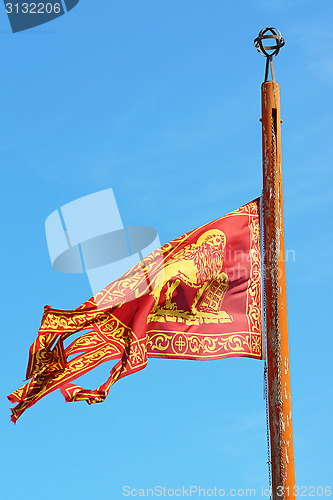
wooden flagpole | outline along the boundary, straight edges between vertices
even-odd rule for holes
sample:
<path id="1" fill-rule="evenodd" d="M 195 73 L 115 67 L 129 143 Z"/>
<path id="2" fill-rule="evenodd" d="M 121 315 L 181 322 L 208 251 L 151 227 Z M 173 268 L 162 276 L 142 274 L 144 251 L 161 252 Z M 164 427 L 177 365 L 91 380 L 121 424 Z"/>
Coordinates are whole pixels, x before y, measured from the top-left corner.
<path id="1" fill-rule="evenodd" d="M 255 40 L 255 44 L 259 51 L 267 57 L 265 81 L 261 86 L 262 106 L 262 140 L 263 162 L 263 210 L 265 261 L 265 287 L 268 383 L 268 396 L 271 460 L 272 488 L 272 499 L 295 499 L 295 482 L 290 382 L 288 336 L 286 290 L 284 239 L 282 176 L 280 100 L 279 84 L 275 81 L 272 58 L 284 44 L 284 40 L 279 32 L 273 28 L 267 28 L 259 33 L 259 37 Z M 264 39 L 272 39 L 276 45 L 269 47 L 263 45 Z M 269 64 L 271 68 L 272 80 L 268 81 Z"/>

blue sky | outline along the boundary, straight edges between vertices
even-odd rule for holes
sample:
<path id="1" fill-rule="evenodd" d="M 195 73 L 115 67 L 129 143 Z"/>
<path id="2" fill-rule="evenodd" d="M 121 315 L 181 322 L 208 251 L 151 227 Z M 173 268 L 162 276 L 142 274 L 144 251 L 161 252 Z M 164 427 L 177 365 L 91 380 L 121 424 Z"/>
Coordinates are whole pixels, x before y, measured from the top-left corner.
<path id="1" fill-rule="evenodd" d="M 287 41 L 274 65 L 281 92 L 286 248 L 296 255 L 286 264 L 296 480 L 297 486 L 332 486 L 331 460 L 332 440 L 332 320 L 332 235 L 332 154 L 331 150 L 333 58 L 332 5 L 328 0 L 239 1 L 197 0 L 139 1 L 81 0 L 71 12 L 41 27 L 13 35 L 3 5 L 0 10 L 1 67 L 2 245 L 2 447 L 3 499 L 20 499 L 123 499 L 123 487 L 138 488 L 198 486 L 205 488 L 255 488 L 257 498 L 267 484 L 265 406 L 262 394 L 263 362 L 243 358 L 206 362 L 150 360 L 146 369 L 116 383 L 104 404 L 88 406 L 84 403 L 65 404 L 60 393 L 51 394 L 25 413 L 14 427 L 9 421 L 9 402 L 4 397 L 21 385 L 25 374 L 28 350 L 38 331 L 44 305 L 66 309 L 76 308 L 92 294 L 86 276 L 59 273 L 51 268 L 43 226 L 49 214 L 69 201 L 112 186 L 124 224 L 154 226 L 162 243 L 221 216 L 260 195 L 262 187 L 260 108 L 260 86 L 264 76 L 264 62 L 252 45 L 261 27 L 276 26 Z M 109 367 L 103 365 L 89 377 L 92 388 L 105 380 Z"/>

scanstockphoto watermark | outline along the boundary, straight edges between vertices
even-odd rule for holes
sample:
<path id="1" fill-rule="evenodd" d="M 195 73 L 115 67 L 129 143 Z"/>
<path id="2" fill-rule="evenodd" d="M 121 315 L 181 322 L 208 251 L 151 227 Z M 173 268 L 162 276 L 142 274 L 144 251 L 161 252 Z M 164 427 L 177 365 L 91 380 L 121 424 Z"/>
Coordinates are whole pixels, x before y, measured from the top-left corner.
<path id="1" fill-rule="evenodd" d="M 125 497 L 187 497 L 211 497 L 215 498 L 228 497 L 240 498 L 245 497 L 255 497 L 270 498 L 272 495 L 272 490 L 263 486 L 259 489 L 251 488 L 221 488 L 217 487 L 205 488 L 196 485 L 186 486 L 182 486 L 175 488 L 171 488 L 159 485 L 152 488 L 134 488 L 128 485 L 122 487 L 122 495 Z M 332 493 L 332 486 L 293 486 L 293 494 L 297 497 L 299 496 L 316 498 L 321 497 L 330 497 Z M 289 487 L 284 488 L 280 485 L 277 489 L 276 496 L 282 498 L 290 495 Z"/>
<path id="2" fill-rule="evenodd" d="M 208 488 L 204 488 L 200 486 L 193 485 L 189 486 L 183 486 L 176 488 L 170 488 L 159 485 L 152 488 L 133 488 L 129 486 L 124 486 L 122 491 L 123 497 L 184 497 L 182 498 L 191 497 L 224 497 L 228 496 L 235 497 L 256 497 L 256 489 L 225 489 L 216 487 Z"/>
<path id="3" fill-rule="evenodd" d="M 230 245 L 226 247 L 224 256 L 225 262 L 225 268 L 224 270 L 230 280 L 237 280 L 242 278 L 249 279 L 252 271 L 252 265 L 256 260 L 255 251 L 245 251 L 241 249 L 236 249 Z M 280 263 L 284 263 L 285 265 L 296 262 L 296 251 L 292 249 L 287 249 L 284 254 L 276 258 L 274 256 L 274 252 L 268 251 L 266 250 L 264 258 L 265 258 L 265 273 L 267 278 L 269 273 L 272 273 L 272 264 L 275 262 L 278 268 L 278 273 L 281 273 Z"/>

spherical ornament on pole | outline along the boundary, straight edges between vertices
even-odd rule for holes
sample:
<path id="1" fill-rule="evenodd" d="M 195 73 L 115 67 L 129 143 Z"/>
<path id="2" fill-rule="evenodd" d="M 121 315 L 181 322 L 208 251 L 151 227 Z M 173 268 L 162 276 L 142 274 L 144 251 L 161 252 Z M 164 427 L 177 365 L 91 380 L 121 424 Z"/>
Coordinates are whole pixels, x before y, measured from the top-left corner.
<path id="1" fill-rule="evenodd" d="M 280 32 L 280 31 L 275 28 L 271 27 L 266 28 L 261 30 L 258 36 L 254 41 L 254 44 L 260 54 L 266 57 L 271 58 L 275 56 L 279 53 L 281 47 L 285 46 L 285 41 Z M 264 40 L 271 40 L 275 41 L 275 45 L 264 45 Z"/>
<path id="2" fill-rule="evenodd" d="M 265 83 L 268 79 L 269 67 L 271 68 L 272 80 L 275 81 L 274 73 L 273 60 L 274 56 L 278 55 L 280 48 L 285 45 L 285 41 L 280 32 L 275 28 L 271 27 L 267 27 L 261 30 L 258 36 L 254 41 L 254 44 L 260 54 L 266 58 Z M 269 40 L 269 43 L 276 42 L 272 45 L 267 45 L 265 40 Z"/>

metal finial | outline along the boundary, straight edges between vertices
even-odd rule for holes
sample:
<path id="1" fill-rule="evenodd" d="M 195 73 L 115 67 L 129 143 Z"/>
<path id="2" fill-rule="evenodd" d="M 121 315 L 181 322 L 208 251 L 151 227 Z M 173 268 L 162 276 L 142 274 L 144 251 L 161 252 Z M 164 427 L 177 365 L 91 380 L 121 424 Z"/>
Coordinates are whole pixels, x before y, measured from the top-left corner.
<path id="1" fill-rule="evenodd" d="M 254 44 L 257 49 L 259 53 L 267 58 L 266 66 L 265 79 L 265 83 L 268 79 L 269 64 L 271 68 L 272 77 L 273 81 L 275 80 L 274 76 L 273 61 L 274 56 L 278 55 L 280 48 L 285 45 L 285 41 L 280 32 L 276 28 L 270 27 L 261 30 L 258 36 L 254 41 Z M 264 45 L 263 42 L 265 40 L 270 40 L 275 41 L 275 45 Z"/>

